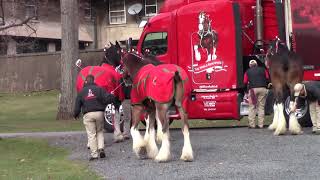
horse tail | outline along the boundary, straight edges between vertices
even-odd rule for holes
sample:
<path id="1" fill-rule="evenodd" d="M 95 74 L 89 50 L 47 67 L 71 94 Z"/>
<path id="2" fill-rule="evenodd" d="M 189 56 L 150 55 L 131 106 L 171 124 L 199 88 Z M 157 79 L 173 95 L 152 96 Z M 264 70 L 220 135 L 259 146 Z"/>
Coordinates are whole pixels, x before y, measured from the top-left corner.
<path id="1" fill-rule="evenodd" d="M 174 75 L 174 79 L 175 83 L 177 83 L 181 81 L 182 81 L 182 80 L 178 71 L 176 71 Z"/>

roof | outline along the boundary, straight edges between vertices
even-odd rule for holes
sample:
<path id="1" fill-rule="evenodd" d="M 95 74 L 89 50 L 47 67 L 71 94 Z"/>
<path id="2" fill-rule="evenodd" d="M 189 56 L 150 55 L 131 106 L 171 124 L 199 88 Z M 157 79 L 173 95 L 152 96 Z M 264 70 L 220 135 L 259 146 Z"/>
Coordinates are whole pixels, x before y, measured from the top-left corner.
<path id="1" fill-rule="evenodd" d="M 36 30 L 36 33 L 33 32 L 33 30 L 26 26 L 13 27 L 4 31 L 0 31 L 0 35 L 5 35 L 23 37 L 33 37 L 51 39 L 61 39 L 61 23 L 55 22 L 38 22 L 36 21 L 30 26 Z M 79 41 L 92 42 L 93 40 L 89 32 L 84 26 L 85 25 L 79 25 Z"/>

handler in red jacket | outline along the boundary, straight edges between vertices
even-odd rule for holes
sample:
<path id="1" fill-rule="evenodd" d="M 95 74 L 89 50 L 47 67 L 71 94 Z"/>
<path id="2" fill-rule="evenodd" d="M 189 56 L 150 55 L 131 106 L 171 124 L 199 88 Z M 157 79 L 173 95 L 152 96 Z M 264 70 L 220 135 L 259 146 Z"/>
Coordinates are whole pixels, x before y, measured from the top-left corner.
<path id="1" fill-rule="evenodd" d="M 78 118 L 82 108 L 83 118 L 83 122 L 85 126 L 88 138 L 88 142 L 91 152 L 91 156 L 89 160 L 95 160 L 99 158 L 97 157 L 103 158 L 105 157 L 104 146 L 104 136 L 103 132 L 104 122 L 104 112 L 106 105 L 114 102 L 115 98 L 113 95 L 108 93 L 103 89 L 95 84 L 94 83 L 94 75 L 88 75 L 85 80 L 84 88 L 79 93 L 76 99 L 75 107 L 74 112 L 74 118 Z"/>
<path id="2" fill-rule="evenodd" d="M 258 66 L 256 60 L 250 60 L 249 65 L 250 68 L 247 70 L 244 76 L 244 83 L 247 87 L 248 85 L 249 93 L 249 113 L 248 117 L 249 123 L 248 127 L 250 128 L 254 128 L 256 127 L 255 120 L 256 114 L 258 110 L 258 126 L 259 128 L 263 128 L 264 124 L 265 108 L 265 104 L 268 91 L 267 87 L 270 81 L 269 80 L 269 75 L 266 69 Z"/>

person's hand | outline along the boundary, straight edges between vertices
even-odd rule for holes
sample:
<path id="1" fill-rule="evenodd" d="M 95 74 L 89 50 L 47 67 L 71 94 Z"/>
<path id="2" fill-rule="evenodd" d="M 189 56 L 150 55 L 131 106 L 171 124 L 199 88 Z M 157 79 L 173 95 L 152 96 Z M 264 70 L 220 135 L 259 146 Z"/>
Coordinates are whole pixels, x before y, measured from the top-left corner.
<path id="1" fill-rule="evenodd" d="M 267 86 L 268 89 L 272 88 L 272 83 L 269 83 Z"/>

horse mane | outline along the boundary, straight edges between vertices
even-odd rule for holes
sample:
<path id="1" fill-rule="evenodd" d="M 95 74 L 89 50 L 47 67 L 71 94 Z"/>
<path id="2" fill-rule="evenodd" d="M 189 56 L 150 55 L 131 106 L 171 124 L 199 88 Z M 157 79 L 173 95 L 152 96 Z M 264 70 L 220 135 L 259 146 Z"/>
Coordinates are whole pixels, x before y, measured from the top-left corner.
<path id="1" fill-rule="evenodd" d="M 148 63 L 152 64 L 156 66 L 161 64 L 165 64 L 159 60 L 156 56 L 150 55 L 145 55 L 142 57 L 143 61 L 150 62 Z"/>
<path id="2" fill-rule="evenodd" d="M 144 66 L 152 63 L 149 62 L 151 61 L 142 60 L 144 59 L 140 56 L 132 53 L 129 53 L 125 54 L 122 60 L 123 64 L 126 66 L 127 70 L 129 73 L 131 77 L 131 78 L 135 77 L 135 76 L 140 69 Z"/>

